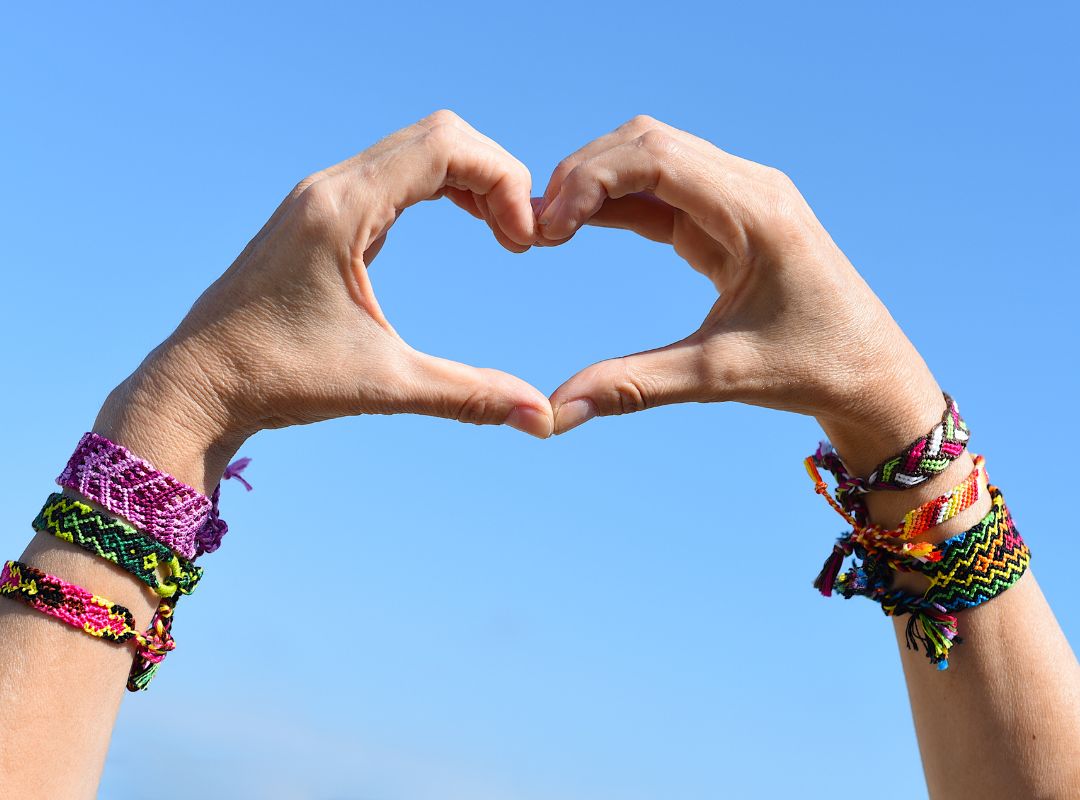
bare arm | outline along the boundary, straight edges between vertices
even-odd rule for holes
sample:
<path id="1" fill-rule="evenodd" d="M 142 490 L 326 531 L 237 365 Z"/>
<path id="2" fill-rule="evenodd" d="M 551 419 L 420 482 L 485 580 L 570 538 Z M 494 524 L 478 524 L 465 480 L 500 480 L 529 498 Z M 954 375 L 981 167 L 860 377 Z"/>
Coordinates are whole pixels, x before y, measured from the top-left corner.
<path id="1" fill-rule="evenodd" d="M 481 424 L 507 424 L 542 438 L 550 435 L 554 418 L 547 398 L 525 382 L 506 373 L 464 365 L 417 352 L 399 338 L 381 312 L 365 272 L 399 213 L 412 204 L 446 195 L 470 213 L 488 222 L 499 242 L 514 252 L 526 250 L 534 235 L 528 171 L 500 147 L 449 112 L 439 112 L 299 184 L 225 274 L 203 294 L 180 326 L 106 401 L 94 429 L 205 494 L 213 489 L 236 448 L 256 430 L 362 413 L 421 413 Z M 95 639 L 11 600 L 0 598 L 0 784 L 12 797 L 94 798 L 132 658 L 132 648 Z M 130 609 L 140 630 L 145 629 L 156 605 L 146 587 L 114 565 L 46 534 L 37 534 L 20 560 Z M 151 710 L 166 722 L 168 710 Z"/>
<path id="2" fill-rule="evenodd" d="M 647 117 L 639 117 L 566 158 L 555 171 L 545 193 L 539 217 L 542 245 L 561 245 L 586 223 L 628 229 L 654 240 L 670 243 L 689 264 L 712 280 L 720 296 L 702 325 L 685 339 L 659 349 L 594 364 L 569 379 L 552 396 L 558 434 L 599 415 L 618 414 L 673 402 L 737 401 L 814 415 L 855 474 L 863 475 L 925 433 L 942 417 L 942 392 L 921 357 L 825 231 L 791 182 L 778 171 L 728 155 L 705 141 Z M 933 798 L 1080 798 L 1080 667 L 1031 573 L 989 603 L 958 614 L 964 644 L 954 648 L 948 671 L 936 671 L 922 654 L 904 648 L 903 619 L 897 621 L 898 635 L 928 785 Z M 891 527 L 909 510 L 953 487 L 973 469 L 967 453 L 931 481 L 908 491 L 871 493 L 868 505 L 872 521 Z M 970 527 L 986 513 L 989 502 L 984 493 L 979 504 L 923 537 L 936 542 Z"/>

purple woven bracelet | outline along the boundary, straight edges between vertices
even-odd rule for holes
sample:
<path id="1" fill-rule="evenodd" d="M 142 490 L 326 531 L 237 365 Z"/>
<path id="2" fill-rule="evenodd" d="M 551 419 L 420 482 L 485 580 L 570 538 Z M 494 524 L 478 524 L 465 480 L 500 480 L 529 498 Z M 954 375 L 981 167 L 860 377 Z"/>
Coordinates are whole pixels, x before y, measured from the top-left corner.
<path id="1" fill-rule="evenodd" d="M 211 499 L 169 474 L 160 471 L 122 446 L 92 432 L 83 436 L 57 482 L 60 486 L 74 491 L 128 521 L 135 527 L 188 559 L 216 550 L 229 527 L 218 515 L 219 483 Z M 239 475 L 250 460 L 245 458 L 230 464 L 223 475 L 223 479 L 238 478 L 250 492 L 251 486 Z"/>

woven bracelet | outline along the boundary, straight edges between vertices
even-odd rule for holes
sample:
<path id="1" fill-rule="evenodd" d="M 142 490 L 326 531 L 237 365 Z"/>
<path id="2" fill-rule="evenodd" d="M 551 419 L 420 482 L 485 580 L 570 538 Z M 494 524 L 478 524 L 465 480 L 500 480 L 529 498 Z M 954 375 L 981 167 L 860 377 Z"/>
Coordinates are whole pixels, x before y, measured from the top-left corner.
<path id="1" fill-rule="evenodd" d="M 818 469 L 815 459 L 812 455 L 803 462 L 815 485 L 815 489 L 852 527 L 851 531 L 839 537 L 813 585 L 824 595 L 829 597 L 844 560 L 858 550 L 864 554 L 885 554 L 919 563 L 935 559 L 940 556 L 932 543 L 911 541 L 917 536 L 946 522 L 975 504 L 979 498 L 981 479 L 985 472 L 985 462 L 982 456 L 976 456 L 973 470 L 960 484 L 944 494 L 907 513 L 898 527 L 889 529 L 867 524 L 846 509 L 829 494 L 829 490 Z"/>
<path id="2" fill-rule="evenodd" d="M 82 588 L 17 561 L 7 561 L 0 575 L 0 596 L 5 596 L 22 601 L 34 609 L 68 624 L 92 636 L 117 643 L 136 642 L 136 657 L 129 675 L 127 686 L 131 690 L 145 688 L 161 660 L 176 646 L 164 620 L 143 633 L 135 629 L 133 616 L 127 608 L 99 597 Z"/>
<path id="3" fill-rule="evenodd" d="M 911 444 L 902 453 L 883 462 L 866 479 L 863 491 L 895 489 L 902 490 L 914 487 L 941 473 L 964 452 L 971 433 L 960 415 L 957 404 L 949 395 L 945 393 L 946 408 L 940 422 L 925 435 Z"/>
<path id="4" fill-rule="evenodd" d="M 880 603 L 887 616 L 910 615 L 905 635 L 909 649 L 923 649 L 930 661 L 940 669 L 947 669 L 950 649 L 961 641 L 955 612 L 981 605 L 999 595 L 1015 584 L 1028 568 L 1031 553 L 1016 528 L 999 489 L 990 485 L 991 509 L 975 526 L 935 546 L 935 557 L 920 561 L 900 558 L 890 553 L 869 553 L 856 547 L 855 554 L 862 559 L 835 580 L 835 588 L 844 597 L 865 596 Z M 923 573 L 930 581 L 930 588 L 921 596 L 892 587 L 896 571 L 913 571 Z"/>
<path id="5" fill-rule="evenodd" d="M 191 594 L 203 574 L 203 570 L 156 540 L 149 538 L 118 518 L 100 512 L 84 502 L 55 493 L 49 496 L 44 506 L 32 523 L 34 530 L 49 533 L 62 540 L 76 545 L 115 564 L 144 583 L 161 598 L 171 598 L 178 594 Z M 162 579 L 159 572 L 163 568 L 167 577 Z"/>
<path id="6" fill-rule="evenodd" d="M 57 481 L 60 486 L 74 491 L 133 524 L 136 528 L 188 559 L 217 549 L 228 528 L 218 511 L 220 483 L 210 498 L 168 474 L 160 471 L 122 446 L 92 432 L 84 435 Z M 244 458 L 230 464 L 222 479 L 237 478 L 249 491 L 252 487 L 239 475 L 251 460 Z"/>
<path id="7" fill-rule="evenodd" d="M 817 451 L 811 458 L 816 466 L 832 473 L 837 482 L 836 495 L 838 502 L 865 525 L 867 517 L 863 495 L 874 490 L 902 490 L 912 488 L 941 473 L 965 451 L 970 437 L 970 430 L 960 415 L 957 404 L 949 395 L 944 394 L 946 407 L 940 422 L 924 436 L 916 440 L 901 453 L 884 461 L 865 479 L 851 475 L 831 444 L 826 441 L 821 442 Z"/>

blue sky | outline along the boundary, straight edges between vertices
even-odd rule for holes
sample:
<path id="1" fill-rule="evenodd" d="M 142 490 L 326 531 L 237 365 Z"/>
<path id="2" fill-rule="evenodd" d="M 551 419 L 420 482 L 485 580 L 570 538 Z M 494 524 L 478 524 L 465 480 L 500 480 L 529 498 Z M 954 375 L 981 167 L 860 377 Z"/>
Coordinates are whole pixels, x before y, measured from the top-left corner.
<path id="1" fill-rule="evenodd" d="M 1058 5 L 786 3 L 524 4 L 192 4 L 167 9 L 121 4 L 8 8 L 0 14 L 3 276 L 0 319 L 8 377 L 0 402 L 13 459 L 3 471 L 0 545 L 13 558 L 29 538 L 29 520 L 104 397 L 177 322 L 200 291 L 226 267 L 296 181 L 441 106 L 454 109 L 531 168 L 538 194 L 558 159 L 637 113 L 649 113 L 741 155 L 785 169 L 959 402 L 1035 556 L 1034 568 L 1071 641 L 1080 641 L 1071 489 L 1054 481 L 1080 446 L 1076 424 L 1078 154 L 1076 10 Z M 820 436 L 814 421 L 751 407 L 681 406 L 593 422 L 554 442 L 423 418 L 356 418 L 257 436 L 245 446 L 253 494 L 225 487 L 224 512 L 233 529 L 175 626 L 179 642 L 148 694 L 127 698 L 112 745 L 101 796 L 136 799 L 160 771 L 160 740 L 184 774 L 154 794 L 179 799 L 196 782 L 203 797 L 523 800 L 834 796 L 834 783 L 859 768 L 837 759 L 851 741 L 828 720 L 864 709 L 867 691 L 890 737 L 890 780 L 878 797 L 911 798 L 925 794 L 890 625 L 871 604 L 822 600 L 808 586 L 839 529 L 833 513 L 814 495 L 799 462 Z M 712 303 L 711 287 L 666 248 L 616 231 L 584 231 L 567 247 L 515 256 L 501 250 L 484 227 L 445 202 L 409 210 L 371 271 L 386 316 L 412 345 L 443 356 L 513 371 L 547 392 L 589 362 L 666 343 L 695 329 Z"/>

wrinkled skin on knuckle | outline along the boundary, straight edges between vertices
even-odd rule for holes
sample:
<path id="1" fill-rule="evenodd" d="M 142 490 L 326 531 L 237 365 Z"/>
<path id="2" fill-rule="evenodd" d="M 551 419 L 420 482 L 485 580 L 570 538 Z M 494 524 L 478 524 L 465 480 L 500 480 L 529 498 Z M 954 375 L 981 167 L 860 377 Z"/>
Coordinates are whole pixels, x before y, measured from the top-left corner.
<path id="1" fill-rule="evenodd" d="M 452 416 L 460 422 L 479 425 L 488 424 L 492 421 L 492 417 L 497 411 L 497 404 L 493 402 L 489 392 L 486 387 L 475 389 L 459 404 Z"/>
<path id="2" fill-rule="evenodd" d="M 600 412 L 605 415 L 621 415 L 643 410 L 648 407 L 647 397 L 642 381 L 627 364 L 623 358 L 597 366 L 595 373 L 603 389 L 599 397 L 595 398 Z"/>

